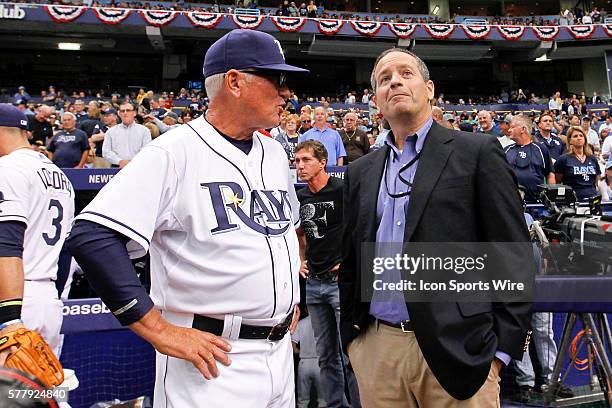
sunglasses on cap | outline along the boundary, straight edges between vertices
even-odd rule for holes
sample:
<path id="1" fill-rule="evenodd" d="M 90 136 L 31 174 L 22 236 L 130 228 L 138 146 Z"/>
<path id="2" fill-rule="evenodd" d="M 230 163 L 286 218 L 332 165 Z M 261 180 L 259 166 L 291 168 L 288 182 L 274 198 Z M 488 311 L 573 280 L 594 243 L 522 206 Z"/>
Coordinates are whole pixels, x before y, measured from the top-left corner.
<path id="1" fill-rule="evenodd" d="M 239 72 L 247 73 L 253 75 L 257 76 L 262 77 L 274 83 L 278 88 L 284 88 L 287 84 L 287 73 L 280 71 L 266 71 L 250 69 L 245 69 L 243 70 L 239 70 Z"/>

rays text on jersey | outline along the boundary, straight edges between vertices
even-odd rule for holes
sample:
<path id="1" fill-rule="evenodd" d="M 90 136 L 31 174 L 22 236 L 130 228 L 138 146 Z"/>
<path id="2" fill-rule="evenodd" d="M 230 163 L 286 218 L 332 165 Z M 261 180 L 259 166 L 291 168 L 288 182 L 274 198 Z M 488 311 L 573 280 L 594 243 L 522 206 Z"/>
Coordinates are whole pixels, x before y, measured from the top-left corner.
<path id="1" fill-rule="evenodd" d="M 264 235 L 283 235 L 292 224 L 290 207 L 287 191 L 279 190 L 250 190 L 250 197 L 246 200 L 243 188 L 236 182 L 214 182 L 212 183 L 201 183 L 202 187 L 206 189 L 209 193 L 218 226 L 210 231 L 214 234 L 232 231 L 241 228 L 237 223 L 238 219 L 248 227 L 257 232 Z M 242 208 L 248 206 L 248 213 Z"/>

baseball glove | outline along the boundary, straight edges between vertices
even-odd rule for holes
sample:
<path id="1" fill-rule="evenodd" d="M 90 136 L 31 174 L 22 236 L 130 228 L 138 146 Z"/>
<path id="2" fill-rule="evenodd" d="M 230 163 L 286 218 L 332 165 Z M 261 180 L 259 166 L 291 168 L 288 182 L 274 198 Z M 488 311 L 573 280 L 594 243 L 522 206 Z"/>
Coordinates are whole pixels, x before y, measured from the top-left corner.
<path id="1" fill-rule="evenodd" d="M 34 331 L 23 328 L 7 333 L 2 337 L 0 337 L 0 353 L 4 351 L 9 350 L 9 354 L 4 365 L 9 368 L 13 368 L 31 374 L 37 378 L 48 388 L 61 384 L 64 380 L 62 367 L 56 356 L 40 334 Z M 18 347 L 16 351 L 10 353 L 10 350 L 13 346 Z"/>

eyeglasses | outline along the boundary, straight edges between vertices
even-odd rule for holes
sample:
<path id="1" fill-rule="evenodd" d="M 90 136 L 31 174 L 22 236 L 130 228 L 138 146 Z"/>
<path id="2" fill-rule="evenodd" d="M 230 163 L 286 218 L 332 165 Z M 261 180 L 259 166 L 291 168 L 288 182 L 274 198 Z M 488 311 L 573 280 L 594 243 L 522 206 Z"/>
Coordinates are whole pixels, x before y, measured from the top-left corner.
<path id="1" fill-rule="evenodd" d="M 284 88 L 287 84 L 287 75 L 285 72 L 275 71 L 267 71 L 244 69 L 246 70 L 238 70 L 241 72 L 251 74 L 257 76 L 262 77 L 274 83 L 278 88 Z"/>
<path id="2" fill-rule="evenodd" d="M 122 113 L 132 112 L 135 110 L 133 109 L 120 109 L 119 112 Z"/>

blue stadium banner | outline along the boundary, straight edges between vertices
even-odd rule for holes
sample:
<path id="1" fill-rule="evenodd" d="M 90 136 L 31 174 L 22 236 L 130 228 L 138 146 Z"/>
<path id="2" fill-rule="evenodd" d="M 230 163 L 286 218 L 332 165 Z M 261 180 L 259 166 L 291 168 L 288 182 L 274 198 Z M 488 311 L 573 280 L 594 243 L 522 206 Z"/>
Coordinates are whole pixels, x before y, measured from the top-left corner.
<path id="1" fill-rule="evenodd" d="M 75 190 L 99 190 L 110 181 L 119 170 L 118 168 L 107 168 L 85 169 L 62 168 L 62 170 L 70 180 Z"/>
<path id="2" fill-rule="evenodd" d="M 116 319 L 109 309 L 105 306 L 99 298 L 88 298 L 90 299 L 64 300 L 63 313 L 63 321 L 61 333 L 66 334 L 71 334 L 94 331 L 102 331 L 124 329 Z"/>

